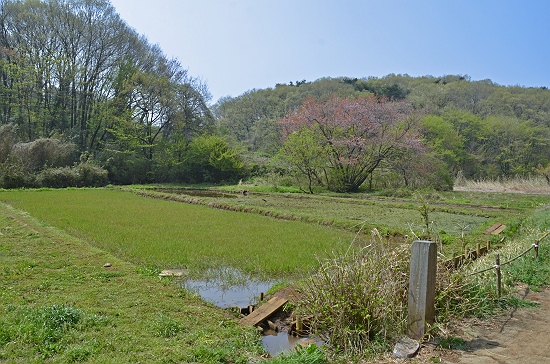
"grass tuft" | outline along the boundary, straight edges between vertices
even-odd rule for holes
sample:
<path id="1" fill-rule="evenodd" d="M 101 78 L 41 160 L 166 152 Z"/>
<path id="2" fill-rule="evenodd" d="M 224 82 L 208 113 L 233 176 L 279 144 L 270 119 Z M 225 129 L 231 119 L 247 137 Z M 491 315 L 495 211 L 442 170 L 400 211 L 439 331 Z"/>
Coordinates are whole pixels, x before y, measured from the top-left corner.
<path id="1" fill-rule="evenodd" d="M 305 317 L 311 317 L 310 323 L 312 331 L 323 338 L 331 349 L 337 352 L 342 351 L 350 355 L 362 355 L 369 352 L 378 352 L 391 346 L 392 339 L 403 332 L 406 319 L 407 303 L 406 288 L 408 284 L 408 258 L 406 254 L 407 249 L 400 250 L 381 245 L 372 246 L 356 251 L 348 252 L 344 254 L 335 254 L 329 258 L 320 260 L 320 266 L 316 273 L 306 280 L 302 288 L 303 297 L 297 311 Z"/>

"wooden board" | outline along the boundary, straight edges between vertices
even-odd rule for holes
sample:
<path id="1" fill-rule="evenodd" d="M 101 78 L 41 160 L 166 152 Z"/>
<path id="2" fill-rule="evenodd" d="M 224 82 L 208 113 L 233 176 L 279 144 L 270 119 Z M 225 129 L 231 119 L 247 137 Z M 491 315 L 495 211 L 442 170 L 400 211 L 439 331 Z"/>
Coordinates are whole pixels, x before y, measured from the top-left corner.
<path id="1" fill-rule="evenodd" d="M 506 227 L 507 226 L 500 223 L 496 223 L 493 225 L 485 231 L 484 230 L 484 234 L 488 234 L 497 235 L 503 231 Z"/>
<path id="2" fill-rule="evenodd" d="M 506 227 L 506 225 L 501 225 L 490 234 L 496 235 L 500 234 Z"/>
<path id="3" fill-rule="evenodd" d="M 255 326 L 262 322 L 282 307 L 288 300 L 284 298 L 278 297 L 273 297 L 268 301 L 250 314 L 240 320 L 240 324 L 244 325 L 248 325 Z"/>

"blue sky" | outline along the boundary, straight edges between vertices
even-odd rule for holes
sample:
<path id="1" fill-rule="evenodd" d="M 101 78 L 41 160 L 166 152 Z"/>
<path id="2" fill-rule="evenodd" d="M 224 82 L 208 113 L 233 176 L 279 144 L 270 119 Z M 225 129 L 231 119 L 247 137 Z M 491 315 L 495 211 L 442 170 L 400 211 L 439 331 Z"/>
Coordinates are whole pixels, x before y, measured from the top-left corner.
<path id="1" fill-rule="evenodd" d="M 214 102 L 222 96 L 237 96 L 249 90 L 272 87 L 276 84 L 299 80 L 313 81 L 322 77 L 380 77 L 391 73 L 418 76 L 428 75 L 437 76 L 452 74 L 469 75 L 472 80 L 490 79 L 501 85 L 517 85 L 529 87 L 550 86 L 550 1 L 546 0 L 453 0 L 377 0 L 155 0 L 110 0 L 117 11 L 130 27 L 147 37 L 151 43 L 159 44 L 168 57 L 177 58 L 192 76 L 199 77 L 208 84 Z"/>

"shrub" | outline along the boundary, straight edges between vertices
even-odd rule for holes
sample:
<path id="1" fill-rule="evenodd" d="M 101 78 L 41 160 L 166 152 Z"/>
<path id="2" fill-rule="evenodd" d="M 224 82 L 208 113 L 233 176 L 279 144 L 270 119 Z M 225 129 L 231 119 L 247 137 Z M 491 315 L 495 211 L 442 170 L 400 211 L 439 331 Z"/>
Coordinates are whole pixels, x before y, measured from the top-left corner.
<path id="1" fill-rule="evenodd" d="M 388 348 L 391 339 L 404 332 L 407 307 L 408 268 L 409 263 L 404 250 L 400 251 L 393 248 L 386 247 L 380 243 L 355 252 L 342 255 L 335 255 L 321 262 L 318 270 L 303 286 L 303 297 L 297 312 L 303 315 L 312 317 L 311 326 L 312 330 L 323 338 L 333 350 L 342 351 L 348 354 L 356 355 Z"/>
<path id="2" fill-rule="evenodd" d="M 5 124 L 0 126 L 0 163 L 5 162 L 8 158 L 14 145 L 19 141 L 18 133 L 18 129 L 17 125 L 9 123 L 11 124 Z"/>
<path id="3" fill-rule="evenodd" d="M 77 185 L 78 177 L 78 173 L 74 168 L 68 167 L 60 167 L 56 168 L 47 168 L 38 173 L 36 180 L 36 185 L 39 187 L 45 187 L 58 188 L 73 187 Z"/>
<path id="4" fill-rule="evenodd" d="M 31 184 L 30 179 L 25 172 L 22 165 L 16 160 L 10 157 L 4 163 L 0 164 L 0 187 L 9 189 L 10 188 L 17 188 L 26 187 Z"/>
<path id="5" fill-rule="evenodd" d="M 24 168 L 26 172 L 36 172 L 46 167 L 60 167 L 69 165 L 74 162 L 77 156 L 76 151 L 76 146 L 71 143 L 65 143 L 57 139 L 49 138 L 44 138 L 25 143 L 17 143 L 12 147 L 11 155 L 19 160 Z"/>
<path id="6" fill-rule="evenodd" d="M 108 174 L 106 170 L 97 165 L 92 161 L 86 161 L 72 167 L 68 167 L 48 168 L 41 171 L 37 176 L 36 181 L 36 186 L 41 187 L 61 188 L 70 187 L 97 187 L 107 185 L 108 181 L 107 176 Z"/>
<path id="7" fill-rule="evenodd" d="M 99 187 L 104 186 L 108 184 L 108 172 L 104 169 L 89 159 L 88 161 L 81 163 L 74 167 L 78 176 L 78 180 L 77 182 L 79 187 Z"/>
<path id="8" fill-rule="evenodd" d="M 188 174 L 188 178 L 193 182 L 217 182 L 237 180 L 244 175 L 244 163 L 241 159 L 236 150 L 232 149 L 224 139 L 216 136 L 202 136 L 195 139 L 190 143 L 187 157 L 186 170 Z"/>

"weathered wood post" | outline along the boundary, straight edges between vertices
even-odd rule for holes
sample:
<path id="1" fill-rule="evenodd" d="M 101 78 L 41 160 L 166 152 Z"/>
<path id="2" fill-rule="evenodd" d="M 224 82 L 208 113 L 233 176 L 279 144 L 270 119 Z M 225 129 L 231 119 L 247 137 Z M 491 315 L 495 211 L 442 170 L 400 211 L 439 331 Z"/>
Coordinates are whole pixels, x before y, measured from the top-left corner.
<path id="1" fill-rule="evenodd" d="M 498 298 L 502 297 L 501 296 L 502 291 L 501 284 L 501 271 L 500 260 L 500 256 L 499 254 L 495 254 L 495 267 L 497 278 L 497 288 Z"/>
<path id="2" fill-rule="evenodd" d="M 410 277 L 408 297 L 408 318 L 407 333 L 409 337 L 418 340 L 422 338 L 426 333 L 427 325 L 431 325 L 434 323 L 435 311 L 435 291 L 437 260 L 437 243 L 429 241 L 414 241 L 412 245 L 412 251 L 410 269 Z"/>

